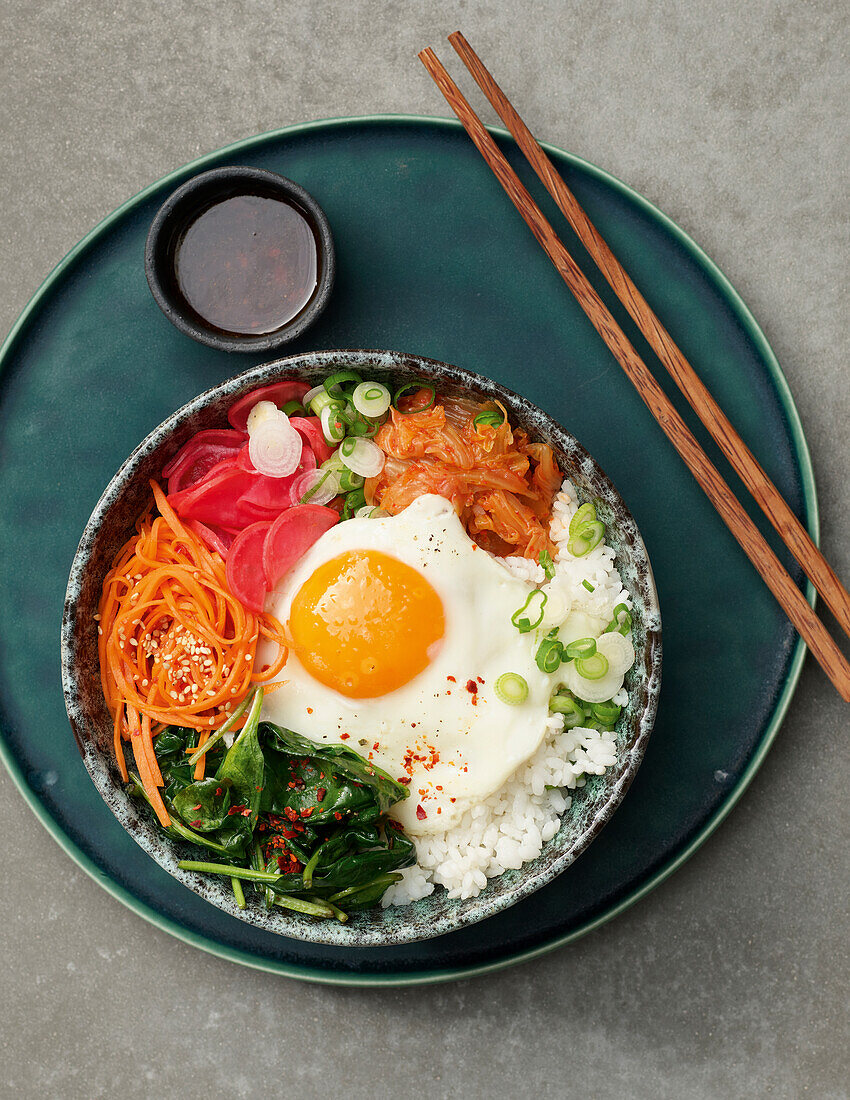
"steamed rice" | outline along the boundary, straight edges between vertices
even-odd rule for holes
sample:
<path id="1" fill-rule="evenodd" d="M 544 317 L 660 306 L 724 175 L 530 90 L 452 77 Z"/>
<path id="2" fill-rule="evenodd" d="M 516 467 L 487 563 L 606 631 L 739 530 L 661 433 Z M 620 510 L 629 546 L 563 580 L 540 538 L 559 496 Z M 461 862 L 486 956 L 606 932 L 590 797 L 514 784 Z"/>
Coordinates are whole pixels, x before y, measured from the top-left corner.
<path id="1" fill-rule="evenodd" d="M 570 791 L 585 784 L 587 775 L 601 775 L 616 762 L 616 734 L 578 727 L 565 730 L 563 716 L 554 713 L 547 718 L 544 738 L 535 754 L 512 775 L 498 791 L 466 812 L 460 822 L 447 832 L 415 838 L 418 863 L 402 871 L 403 879 L 386 889 L 381 905 L 405 905 L 432 894 L 436 886 L 444 886 L 450 898 L 475 898 L 487 885 L 487 880 L 538 858 L 545 844 L 554 837 L 571 802 Z M 550 534 L 557 547 L 554 583 L 563 587 L 574 609 L 609 620 L 617 603 L 633 606 L 614 564 L 615 552 L 603 542 L 581 558 L 574 558 L 567 549 L 569 522 L 578 507 L 575 488 L 566 480 L 554 502 Z M 530 584 L 541 584 L 546 577 L 540 565 L 528 559 L 516 557 L 503 559 L 507 569 Z M 625 686 L 614 698 L 615 703 L 625 706 L 628 696 Z M 586 580 L 595 588 L 591 593 L 581 583 Z"/>

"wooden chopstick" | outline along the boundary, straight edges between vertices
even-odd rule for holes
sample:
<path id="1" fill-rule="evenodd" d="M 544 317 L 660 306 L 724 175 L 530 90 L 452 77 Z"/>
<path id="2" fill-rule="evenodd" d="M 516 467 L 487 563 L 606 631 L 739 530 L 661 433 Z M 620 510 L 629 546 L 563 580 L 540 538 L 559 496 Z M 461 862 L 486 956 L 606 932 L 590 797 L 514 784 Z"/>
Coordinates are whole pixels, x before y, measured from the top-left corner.
<path id="1" fill-rule="evenodd" d="M 833 613 L 843 630 L 850 636 L 850 595 L 777 488 L 749 449 L 591 221 L 547 155 L 461 32 L 454 32 L 448 39 L 468 70 L 488 99 L 582 243 L 678 387 L 733 467 L 755 500 Z"/>
<path id="2" fill-rule="evenodd" d="M 427 48 L 418 56 L 496 177 L 596 329 L 635 386 L 643 400 L 790 619 L 843 699 L 850 702 L 850 666 L 782 564 L 694 437 L 619 325 L 570 255 L 543 214 L 431 48 Z"/>

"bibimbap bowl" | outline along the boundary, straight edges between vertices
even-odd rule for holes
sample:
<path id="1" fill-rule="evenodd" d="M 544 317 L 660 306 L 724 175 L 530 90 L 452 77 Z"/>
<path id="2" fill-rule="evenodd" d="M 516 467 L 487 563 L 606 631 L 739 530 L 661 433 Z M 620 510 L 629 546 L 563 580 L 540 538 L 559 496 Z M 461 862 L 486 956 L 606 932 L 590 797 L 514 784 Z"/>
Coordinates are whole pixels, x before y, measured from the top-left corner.
<path id="1" fill-rule="evenodd" d="M 72 565 L 64 609 L 61 645 L 63 686 L 70 723 L 87 770 L 100 793 L 124 828 L 156 862 L 190 889 L 230 915 L 272 932 L 298 939 L 344 946 L 388 946 L 438 936 L 485 918 L 527 897 L 566 870 L 587 848 L 616 810 L 639 767 L 655 719 L 661 675 L 661 631 L 657 596 L 646 549 L 631 514 L 598 464 L 564 428 L 526 400 L 488 379 L 457 367 L 415 356 L 383 351 L 350 350 L 306 353 L 256 367 L 204 393 L 170 416 L 135 449 L 107 486 L 86 527 Z M 605 528 L 619 578 L 631 601 L 631 639 L 636 656 L 622 689 L 628 696 L 597 774 L 581 774 L 577 764 L 565 798 L 556 804 L 560 826 L 548 822 L 539 857 L 489 879 L 475 897 L 451 897 L 442 886 L 409 904 L 376 907 L 352 913 L 348 923 L 308 918 L 250 902 L 245 909 L 238 908 L 228 879 L 180 869 L 179 861 L 198 859 L 198 848 L 163 834 L 146 805 L 128 795 L 114 759 L 112 722 L 101 690 L 96 614 L 104 579 L 119 549 L 131 534 L 150 497 L 149 479 L 158 479 L 164 466 L 197 431 L 226 424 L 227 409 L 241 396 L 275 381 L 292 378 L 314 385 L 340 369 L 352 369 L 395 389 L 420 379 L 446 394 L 501 402 L 513 423 L 553 449 L 562 473 L 575 488 L 576 503 L 592 501 Z M 594 751 L 576 750 L 586 760 Z M 533 781 L 542 788 L 540 774 Z"/>

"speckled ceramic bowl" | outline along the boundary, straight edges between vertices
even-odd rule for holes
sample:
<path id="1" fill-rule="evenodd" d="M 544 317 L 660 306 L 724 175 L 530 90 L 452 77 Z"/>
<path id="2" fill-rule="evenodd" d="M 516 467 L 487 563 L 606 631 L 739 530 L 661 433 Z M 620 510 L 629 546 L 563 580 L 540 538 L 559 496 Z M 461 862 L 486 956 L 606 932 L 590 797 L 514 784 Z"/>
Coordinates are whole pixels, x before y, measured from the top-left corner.
<path id="1" fill-rule="evenodd" d="M 68 714 L 84 763 L 102 797 L 135 840 L 166 870 L 199 895 L 236 918 L 288 937 L 338 945 L 387 946 L 437 936 L 483 919 L 523 899 L 564 871 L 587 847 L 613 814 L 639 767 L 656 714 L 661 668 L 660 616 L 651 567 L 637 526 L 611 482 L 576 440 L 538 408 L 494 382 L 459 368 L 414 356 L 390 352 L 350 350 L 307 353 L 256 367 L 207 391 L 169 417 L 136 448 L 108 485 L 84 532 L 71 569 L 64 610 L 61 647 L 63 684 Z M 224 879 L 180 871 L 178 860 L 197 857 L 194 849 L 161 836 L 146 808 L 125 794 L 113 757 L 111 724 L 100 689 L 95 613 L 104 577 L 117 550 L 129 536 L 137 518 L 149 503 L 148 478 L 157 477 L 167 461 L 196 430 L 225 424 L 227 407 L 249 390 L 281 378 L 296 377 L 315 384 L 334 369 L 355 368 L 370 377 L 390 378 L 393 385 L 424 377 L 444 392 L 471 393 L 501 400 L 516 422 L 553 447 L 563 470 L 585 497 L 595 499 L 599 516 L 605 523 L 623 581 L 634 601 L 633 628 L 636 662 L 625 681 L 631 698 L 617 726 L 618 762 L 603 776 L 593 777 L 577 792 L 559 830 L 536 861 L 494 879 L 475 900 L 450 900 L 443 889 L 407 907 L 378 908 L 354 915 L 348 924 L 300 919 L 254 905 L 240 912 Z"/>

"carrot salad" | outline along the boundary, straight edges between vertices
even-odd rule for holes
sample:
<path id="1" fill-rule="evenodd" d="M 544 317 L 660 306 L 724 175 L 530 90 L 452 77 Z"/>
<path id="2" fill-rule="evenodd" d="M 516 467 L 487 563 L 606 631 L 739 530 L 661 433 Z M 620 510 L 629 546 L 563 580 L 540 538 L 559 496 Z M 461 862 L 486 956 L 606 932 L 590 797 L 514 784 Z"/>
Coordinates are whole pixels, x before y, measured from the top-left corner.
<path id="1" fill-rule="evenodd" d="M 129 779 L 122 744 L 129 741 L 142 784 L 163 826 L 170 820 L 158 788 L 164 784 L 152 743 L 157 727 L 170 724 L 199 730 L 199 744 L 203 744 L 212 728 L 222 723 L 254 684 L 274 679 L 286 661 L 282 626 L 270 615 L 248 611 L 227 587 L 225 565 L 220 555 L 207 549 L 202 540 L 182 524 L 156 482 L 150 482 L 159 516 L 149 510 L 138 522 L 136 532 L 120 550 L 105 581 L 99 606 L 99 655 L 103 693 L 113 720 L 115 754 L 123 779 Z M 253 666 L 260 634 L 279 642 L 279 653 L 273 665 L 258 670 Z M 198 764 L 197 778 L 203 777 L 203 757 Z"/>
<path id="2" fill-rule="evenodd" d="M 498 556 L 519 555 L 537 560 L 543 551 L 555 554 L 548 532 L 553 500 L 563 479 L 549 445 L 530 442 L 523 429 L 512 429 L 504 409 L 498 402 L 484 404 L 462 399 L 438 397 L 427 409 L 406 412 L 394 407 L 374 438 L 387 457 L 380 475 L 366 480 L 366 501 L 395 516 L 422 494 L 435 493 L 451 501 L 471 537 L 483 548 Z M 415 410 L 417 395 L 410 400 Z"/>

